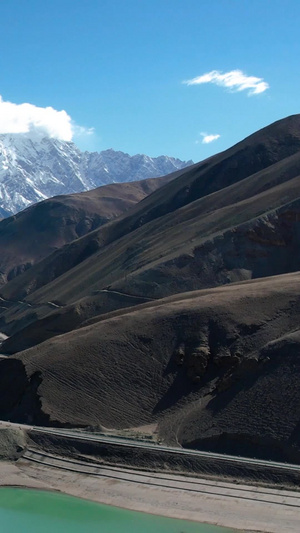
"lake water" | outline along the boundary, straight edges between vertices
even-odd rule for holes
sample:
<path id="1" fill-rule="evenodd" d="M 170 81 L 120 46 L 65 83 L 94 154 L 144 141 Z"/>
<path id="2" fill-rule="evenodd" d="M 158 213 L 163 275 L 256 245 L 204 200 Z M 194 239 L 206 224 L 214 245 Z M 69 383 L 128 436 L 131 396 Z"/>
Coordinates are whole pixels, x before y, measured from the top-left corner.
<path id="1" fill-rule="evenodd" d="M 103 505 L 56 493 L 24 489 L 2 488 L 0 492 L 0 533 L 7 533 L 147 533 L 228 533 L 233 530 L 198 523 L 161 517 L 147 514 L 129 511 L 109 506 Z"/>

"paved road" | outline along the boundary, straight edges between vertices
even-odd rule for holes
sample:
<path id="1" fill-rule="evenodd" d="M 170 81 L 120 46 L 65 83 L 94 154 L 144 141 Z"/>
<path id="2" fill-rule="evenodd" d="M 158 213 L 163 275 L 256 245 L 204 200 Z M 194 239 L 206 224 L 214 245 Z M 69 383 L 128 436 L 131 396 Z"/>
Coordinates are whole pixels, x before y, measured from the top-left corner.
<path id="1" fill-rule="evenodd" d="M 129 294 L 129 293 L 122 292 L 110 289 L 100 289 L 94 291 L 95 294 L 99 294 L 103 293 L 114 294 L 120 296 L 124 296 L 128 298 L 132 298 L 136 300 L 143 300 L 144 304 L 145 303 L 148 301 L 154 301 L 158 299 L 156 298 L 150 298 L 145 296 Z"/>
<path id="2" fill-rule="evenodd" d="M 257 466 L 265 466 L 275 468 L 279 470 L 286 470 L 300 472 L 300 465 L 263 460 L 208 452 L 172 447 L 149 443 L 126 438 L 97 435 L 93 433 L 81 432 L 74 430 L 69 430 L 53 428 L 39 427 L 34 426 L 31 428 L 38 432 L 45 433 L 49 433 L 53 435 L 69 437 L 79 440 L 87 440 L 102 443 L 109 443 L 124 447 L 139 448 L 144 448 L 149 450 L 164 451 L 175 454 L 180 455 L 194 456 L 218 459 L 224 461 Z"/>
<path id="3" fill-rule="evenodd" d="M 32 308 L 37 308 L 45 306 L 49 306 L 51 308 L 61 308 L 66 305 L 60 305 L 54 302 L 50 301 L 33 304 L 27 301 L 23 300 L 14 301 L 5 299 L 0 296 L 0 307 L 4 310 L 14 305 L 18 304 Z M 94 291 L 94 294 L 99 294 L 103 293 L 110 294 L 114 294 L 119 296 L 123 296 L 137 300 L 142 300 L 144 303 L 148 301 L 154 301 L 157 299 L 142 296 L 138 295 L 134 295 L 130 294 L 109 289 L 100 289 Z"/>

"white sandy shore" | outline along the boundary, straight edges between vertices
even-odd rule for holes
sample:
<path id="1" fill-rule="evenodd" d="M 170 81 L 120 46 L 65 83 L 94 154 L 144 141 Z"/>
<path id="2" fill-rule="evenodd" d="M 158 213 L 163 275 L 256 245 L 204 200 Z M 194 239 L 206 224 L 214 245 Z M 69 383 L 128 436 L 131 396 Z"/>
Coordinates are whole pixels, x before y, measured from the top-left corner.
<path id="1" fill-rule="evenodd" d="M 144 474 L 148 477 L 139 478 L 134 470 L 101 468 L 104 477 L 83 474 L 32 463 L 23 459 L 16 463 L 0 462 L 0 486 L 18 486 L 61 491 L 68 494 L 102 503 L 154 514 L 209 523 L 245 531 L 259 531 L 271 533 L 300 533 L 300 494 L 284 490 L 266 489 L 243 485 L 237 485 L 224 482 L 217 482 L 196 478 L 187 478 L 177 475 L 173 476 L 167 475 L 170 481 L 162 481 L 159 474 Z"/>

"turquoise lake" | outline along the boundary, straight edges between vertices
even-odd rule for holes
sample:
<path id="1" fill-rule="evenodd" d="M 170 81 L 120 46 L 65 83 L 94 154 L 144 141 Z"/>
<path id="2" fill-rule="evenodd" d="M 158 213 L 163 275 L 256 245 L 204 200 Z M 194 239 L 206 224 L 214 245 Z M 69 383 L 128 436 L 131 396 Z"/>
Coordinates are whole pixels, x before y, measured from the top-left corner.
<path id="1" fill-rule="evenodd" d="M 110 506 L 102 505 L 72 497 L 55 493 L 25 489 L 3 488 L 0 492 L 0 532 L 9 533 L 149 533 L 231 533 L 230 529 L 192 522 L 167 518 L 125 510 Z"/>

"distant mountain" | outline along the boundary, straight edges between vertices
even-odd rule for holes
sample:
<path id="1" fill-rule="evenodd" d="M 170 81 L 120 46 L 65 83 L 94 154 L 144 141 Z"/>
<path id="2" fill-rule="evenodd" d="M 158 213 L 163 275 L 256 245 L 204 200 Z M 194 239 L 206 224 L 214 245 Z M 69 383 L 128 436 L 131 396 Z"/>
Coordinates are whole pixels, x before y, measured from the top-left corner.
<path id="1" fill-rule="evenodd" d="M 65 142 L 31 133 L 29 134 L 0 134 L 0 218 L 8 216 L 22 210 L 32 204 L 57 195 L 68 194 L 90 190 L 100 186 L 115 182 L 125 182 L 161 176 L 171 173 L 192 163 L 165 156 L 154 158 L 143 155 L 128 156 L 128 154 L 110 149 L 99 153 L 81 152 L 72 142 Z"/>

